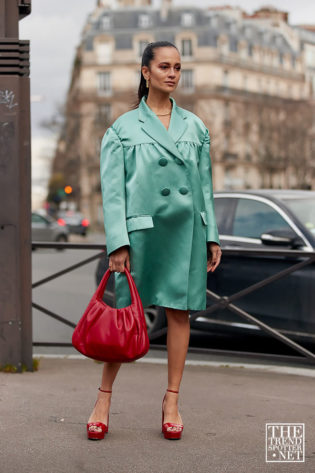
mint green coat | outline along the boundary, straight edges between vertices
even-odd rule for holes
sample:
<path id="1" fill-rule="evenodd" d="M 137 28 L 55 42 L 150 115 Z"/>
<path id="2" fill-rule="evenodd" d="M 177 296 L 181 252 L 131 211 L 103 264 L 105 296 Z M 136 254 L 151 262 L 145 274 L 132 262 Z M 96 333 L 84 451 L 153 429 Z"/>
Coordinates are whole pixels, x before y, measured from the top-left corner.
<path id="1" fill-rule="evenodd" d="M 154 305 L 185 310 L 204 310 L 206 306 L 207 262 L 207 240 L 220 244 L 214 211 L 209 131 L 201 119 L 191 112 L 178 106 L 172 97 L 173 106 L 168 131 L 155 113 L 147 106 L 145 95 L 137 108 L 121 115 L 106 131 L 101 142 L 100 169 L 104 222 L 108 255 L 121 246 L 129 245 L 130 269 L 144 306 Z M 115 272 L 116 306 L 120 308 L 129 305 L 131 301 L 126 277 L 123 273 Z"/>

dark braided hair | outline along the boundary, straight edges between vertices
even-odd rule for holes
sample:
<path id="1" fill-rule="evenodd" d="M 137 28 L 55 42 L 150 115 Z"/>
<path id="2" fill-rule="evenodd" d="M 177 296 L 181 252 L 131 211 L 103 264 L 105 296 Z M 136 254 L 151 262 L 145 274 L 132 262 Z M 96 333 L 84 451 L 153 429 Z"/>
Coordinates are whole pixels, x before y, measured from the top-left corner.
<path id="1" fill-rule="evenodd" d="M 174 44 L 168 41 L 157 41 L 155 42 L 148 43 L 143 52 L 142 56 L 141 67 L 145 66 L 149 67 L 151 62 L 154 57 L 154 50 L 161 47 L 173 47 L 178 49 Z M 146 81 L 141 70 L 141 74 L 140 83 L 138 89 L 138 99 L 136 103 L 132 108 L 137 108 L 143 96 L 148 94 L 148 90 L 149 90 L 146 86 Z"/>

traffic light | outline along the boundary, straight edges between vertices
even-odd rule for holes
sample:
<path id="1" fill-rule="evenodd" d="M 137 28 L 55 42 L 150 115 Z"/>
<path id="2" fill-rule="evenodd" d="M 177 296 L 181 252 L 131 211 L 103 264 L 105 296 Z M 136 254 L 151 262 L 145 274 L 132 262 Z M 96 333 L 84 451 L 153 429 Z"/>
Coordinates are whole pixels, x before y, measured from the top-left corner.
<path id="1" fill-rule="evenodd" d="M 69 194 L 68 195 L 72 193 L 73 190 L 71 186 L 69 185 L 68 185 L 64 187 L 64 190 L 65 194 Z"/>

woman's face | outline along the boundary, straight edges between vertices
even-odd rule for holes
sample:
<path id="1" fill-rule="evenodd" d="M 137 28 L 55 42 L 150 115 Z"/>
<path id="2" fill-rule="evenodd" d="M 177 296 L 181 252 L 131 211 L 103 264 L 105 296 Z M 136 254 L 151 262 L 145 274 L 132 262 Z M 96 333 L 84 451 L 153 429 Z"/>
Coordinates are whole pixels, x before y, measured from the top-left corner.
<path id="1" fill-rule="evenodd" d="M 179 51 L 173 47 L 160 47 L 155 49 L 154 50 L 154 59 L 150 63 L 150 69 L 146 66 L 142 66 L 142 72 L 146 80 L 149 79 L 149 88 L 156 89 L 162 92 L 170 93 L 177 88 L 181 73 L 181 65 Z"/>

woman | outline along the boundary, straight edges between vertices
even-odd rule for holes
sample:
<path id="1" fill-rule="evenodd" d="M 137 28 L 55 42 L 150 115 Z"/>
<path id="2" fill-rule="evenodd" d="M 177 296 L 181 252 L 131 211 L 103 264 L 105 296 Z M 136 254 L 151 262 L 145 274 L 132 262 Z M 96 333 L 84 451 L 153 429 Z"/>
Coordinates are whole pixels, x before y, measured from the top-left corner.
<path id="1" fill-rule="evenodd" d="M 170 95 L 177 87 L 181 72 L 180 53 L 172 43 L 162 41 L 148 44 L 143 53 L 137 106 L 119 117 L 106 132 L 102 140 L 100 169 L 107 251 L 110 269 L 115 275 L 116 297 L 117 307 L 124 307 L 131 303 L 127 278 L 123 273 L 125 266 L 132 273 L 144 307 L 154 305 L 165 307 L 168 327 L 167 339 L 168 361 L 168 386 L 162 404 L 162 431 L 167 439 L 181 439 L 183 424 L 178 409 L 178 396 L 190 335 L 189 310 L 206 310 L 206 296 L 207 272 L 215 270 L 220 262 L 221 252 L 213 205 L 212 175 L 209 151 L 210 145 L 209 131 L 201 120 L 194 114 L 177 106 L 175 101 Z M 112 386 L 121 363 L 105 363 L 100 390 L 96 403 L 87 425 L 88 438 L 97 439 L 103 438 L 108 429 L 109 414 Z"/>

